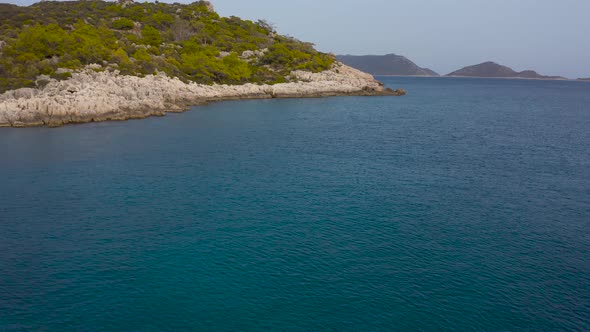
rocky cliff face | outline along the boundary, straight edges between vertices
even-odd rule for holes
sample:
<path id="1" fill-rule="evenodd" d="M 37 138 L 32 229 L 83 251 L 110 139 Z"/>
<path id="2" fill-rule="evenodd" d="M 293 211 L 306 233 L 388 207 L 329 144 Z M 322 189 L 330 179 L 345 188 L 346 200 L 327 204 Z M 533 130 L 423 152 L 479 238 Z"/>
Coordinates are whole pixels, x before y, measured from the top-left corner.
<path id="1" fill-rule="evenodd" d="M 385 55 L 366 55 L 362 56 L 348 55 L 341 55 L 337 56 L 337 59 L 345 64 L 371 74 L 374 75 L 388 75 L 411 76 L 439 76 L 437 73 L 427 68 L 421 68 L 405 57 L 394 54 L 389 54 Z"/>
<path id="2" fill-rule="evenodd" d="M 193 83 L 184 83 L 178 79 L 168 77 L 162 74 L 142 77 L 118 75 L 118 72 L 96 72 L 90 69 L 73 74 L 70 79 L 63 81 L 51 80 L 43 89 L 34 89 L 26 88 L 8 91 L 0 95 L 0 126 L 59 126 L 63 124 L 110 120 L 120 120 L 158 115 L 163 115 L 167 112 L 179 112 L 185 110 L 187 105 L 194 105 L 216 100 L 262 98 L 312 97 L 340 95 L 394 95 L 393 91 L 384 89 L 381 84 L 370 75 L 336 62 L 330 70 L 318 73 L 295 71 L 291 75 L 295 82 L 272 85 L 245 84 L 241 85 L 205 85 Z"/>

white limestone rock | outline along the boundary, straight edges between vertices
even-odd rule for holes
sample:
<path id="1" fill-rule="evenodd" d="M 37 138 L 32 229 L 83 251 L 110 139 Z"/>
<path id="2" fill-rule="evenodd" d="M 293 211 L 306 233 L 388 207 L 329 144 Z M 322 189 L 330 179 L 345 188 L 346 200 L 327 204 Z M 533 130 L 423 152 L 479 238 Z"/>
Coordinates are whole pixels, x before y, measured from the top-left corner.
<path id="1" fill-rule="evenodd" d="M 38 125 L 57 126 L 69 123 L 112 120 L 147 117 L 153 115 L 163 115 L 167 112 L 176 112 L 184 110 L 187 105 L 194 105 L 216 100 L 233 99 L 288 97 L 307 97 L 354 94 L 385 94 L 381 85 L 370 75 L 336 62 L 330 70 L 318 73 L 295 71 L 290 75 L 299 81 L 272 85 L 245 84 L 241 85 L 205 85 L 194 83 L 185 83 L 176 78 L 171 78 L 163 74 L 141 77 L 120 75 L 118 71 L 106 71 L 98 72 L 93 69 L 97 66 L 90 66 L 85 70 L 73 73 L 70 79 L 62 81 L 52 80 L 42 89 L 26 88 L 8 91 L 0 95 L 0 126 L 31 126 Z"/>

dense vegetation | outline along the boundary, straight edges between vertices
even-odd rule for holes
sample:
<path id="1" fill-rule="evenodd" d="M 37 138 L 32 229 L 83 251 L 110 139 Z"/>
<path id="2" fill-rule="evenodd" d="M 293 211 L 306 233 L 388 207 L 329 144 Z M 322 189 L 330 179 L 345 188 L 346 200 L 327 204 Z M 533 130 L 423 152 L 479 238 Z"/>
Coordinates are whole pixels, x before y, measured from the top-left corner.
<path id="1" fill-rule="evenodd" d="M 334 56 L 316 51 L 311 44 L 277 34 L 269 23 L 262 21 L 254 22 L 234 17 L 221 17 L 213 11 L 209 2 L 201 1 L 186 5 L 157 3 L 118 3 L 99 1 L 73 1 L 69 2 L 40 2 L 28 7 L 0 4 L 0 91 L 22 87 L 34 87 L 44 83 L 38 79 L 43 74 L 58 79 L 64 79 L 70 76 L 69 71 L 59 68 L 76 69 L 95 63 L 101 66 L 100 70 L 116 69 L 125 74 L 141 76 L 161 72 L 183 80 L 204 83 L 232 83 L 257 82 L 274 83 L 286 81 L 291 70 L 299 69 L 316 72 L 328 69 L 334 60 Z M 262 51 L 262 54 L 246 57 L 244 51 Z"/>

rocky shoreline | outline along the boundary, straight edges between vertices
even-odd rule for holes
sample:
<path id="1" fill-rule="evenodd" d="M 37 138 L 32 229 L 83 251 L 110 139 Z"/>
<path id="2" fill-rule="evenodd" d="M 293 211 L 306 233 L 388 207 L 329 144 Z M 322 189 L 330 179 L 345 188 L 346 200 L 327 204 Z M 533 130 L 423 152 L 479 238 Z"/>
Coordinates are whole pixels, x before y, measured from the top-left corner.
<path id="1" fill-rule="evenodd" d="M 183 112 L 190 106 L 214 101 L 244 99 L 285 98 L 301 98 L 352 95 L 358 96 L 403 95 L 405 91 L 387 89 L 370 75 L 337 62 L 330 70 L 318 73 L 296 71 L 291 74 L 295 82 L 267 85 L 248 84 L 240 85 L 205 85 L 193 83 L 188 84 L 162 74 L 142 77 L 120 75 L 115 71 L 95 71 L 91 68 L 75 73 L 68 80 L 62 81 L 51 80 L 46 86 L 40 89 L 27 88 L 8 91 L 0 95 L 0 127 L 59 126 L 67 124 L 117 120 L 137 119 L 152 116 L 162 116 L 169 112 Z"/>

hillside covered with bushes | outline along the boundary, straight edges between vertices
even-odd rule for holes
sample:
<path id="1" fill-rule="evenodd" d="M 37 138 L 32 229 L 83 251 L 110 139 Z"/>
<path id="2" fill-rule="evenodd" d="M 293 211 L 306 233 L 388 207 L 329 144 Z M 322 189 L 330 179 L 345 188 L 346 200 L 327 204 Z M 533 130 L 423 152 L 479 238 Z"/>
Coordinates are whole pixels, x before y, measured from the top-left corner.
<path id="1" fill-rule="evenodd" d="M 0 92 L 21 87 L 41 87 L 49 78 L 66 79 L 71 75 L 69 71 L 83 68 L 90 64 L 97 64 L 94 70 L 119 70 L 121 74 L 143 76 L 161 72 L 186 82 L 239 84 L 248 82 L 261 83 L 276 83 L 288 81 L 290 71 L 297 70 L 319 72 L 329 68 L 334 61 L 334 56 L 316 51 L 312 44 L 299 41 L 290 37 L 278 35 L 271 25 L 263 21 L 254 22 L 236 17 L 220 17 L 208 1 L 199 1 L 191 4 L 137 3 L 127 0 L 120 3 L 97 1 L 40 2 L 27 7 L 0 3 Z"/>

